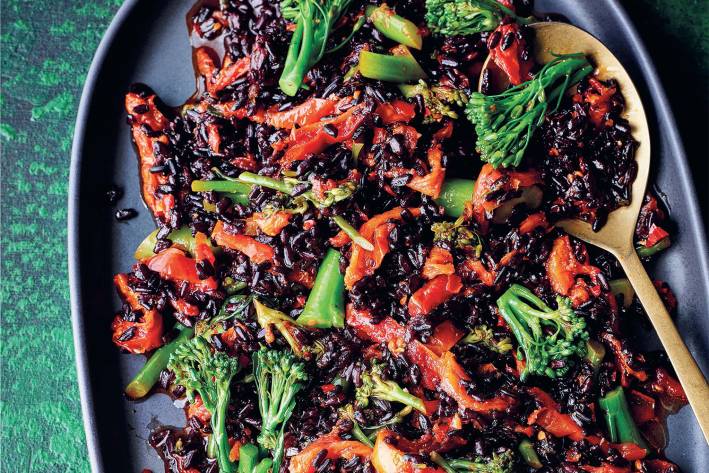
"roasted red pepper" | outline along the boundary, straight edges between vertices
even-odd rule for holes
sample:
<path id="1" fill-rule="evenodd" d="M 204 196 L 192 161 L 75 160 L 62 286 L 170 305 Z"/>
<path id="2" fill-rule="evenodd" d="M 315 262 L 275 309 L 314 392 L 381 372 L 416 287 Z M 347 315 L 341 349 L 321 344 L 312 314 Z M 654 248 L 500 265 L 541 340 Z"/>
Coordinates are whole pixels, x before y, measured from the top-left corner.
<path id="1" fill-rule="evenodd" d="M 248 236 L 229 233 L 225 228 L 222 221 L 218 221 L 213 230 L 212 235 L 218 245 L 242 252 L 254 263 L 259 264 L 272 260 L 274 256 L 274 251 L 269 245 L 259 242 L 253 238 Z"/>
<path id="2" fill-rule="evenodd" d="M 189 257 L 181 250 L 175 247 L 171 247 L 146 260 L 146 264 L 151 270 L 159 273 L 162 278 L 177 282 L 186 281 L 196 288 L 204 291 L 215 290 L 217 287 L 217 282 L 212 276 L 205 279 L 200 279 L 197 269 L 197 261 Z"/>
<path id="3" fill-rule="evenodd" d="M 296 126 L 301 127 L 318 122 L 322 118 L 334 113 L 338 104 L 338 100 L 330 99 L 312 98 L 298 105 L 283 111 L 270 111 L 266 113 L 266 123 L 276 128 L 291 130 Z"/>
<path id="4" fill-rule="evenodd" d="M 360 235 L 369 241 L 374 245 L 374 250 L 370 251 L 364 249 L 357 245 L 353 245 L 350 261 L 345 273 L 345 285 L 347 289 L 351 289 L 354 284 L 361 279 L 366 276 L 372 275 L 381 264 L 384 257 L 389 251 L 388 235 L 394 227 L 393 224 L 387 224 L 391 220 L 401 220 L 401 212 L 405 209 L 398 207 L 381 214 L 374 216 L 360 227 L 359 231 Z M 412 208 L 408 211 L 415 216 L 419 215 L 420 210 L 416 208 Z"/>
<path id="5" fill-rule="evenodd" d="M 590 264 L 588 254 L 583 250 L 583 261 L 579 261 L 572 248 L 568 234 L 555 239 L 549 258 L 546 263 L 546 272 L 553 290 L 558 294 L 570 297 L 574 306 L 577 307 L 588 300 L 591 293 L 596 297 L 600 295 L 602 290 L 597 278 L 601 273 L 600 269 Z M 588 285 L 585 280 L 578 276 L 589 276 L 592 286 Z"/>
<path id="6" fill-rule="evenodd" d="M 407 123 L 415 117 L 415 106 L 407 102 L 400 100 L 394 100 L 393 102 L 387 103 L 383 103 L 377 106 L 374 112 L 381 117 L 384 124 L 390 124 L 398 122 L 402 122 Z"/>
<path id="7" fill-rule="evenodd" d="M 121 298 L 130 306 L 132 311 L 140 314 L 138 321 L 127 321 L 120 314 L 115 317 L 111 326 L 113 334 L 112 340 L 118 346 L 125 350 L 135 354 L 145 353 L 154 350 L 162 345 L 163 325 L 163 317 L 157 310 L 147 309 L 140 304 L 136 293 L 129 287 L 127 274 L 119 274 L 114 277 L 114 283 Z"/>
<path id="8" fill-rule="evenodd" d="M 518 85 L 532 78 L 531 70 L 534 64 L 528 45 L 520 31 L 520 26 L 516 23 L 508 23 L 499 26 L 496 30 L 489 35 L 487 44 L 489 49 L 490 55 L 495 64 L 508 76 L 512 85 Z"/>
<path id="9" fill-rule="evenodd" d="M 288 470 L 291 473 L 313 473 L 316 471 L 315 462 L 316 457 L 319 458 L 322 451 L 326 452 L 324 459 L 336 460 L 341 459 L 347 461 L 359 456 L 362 460 L 367 461 L 372 453 L 372 448 L 360 442 L 352 440 L 343 440 L 335 431 L 318 438 L 311 442 L 302 450 L 297 454 L 291 458 Z"/>
<path id="10" fill-rule="evenodd" d="M 442 304 L 455 295 L 459 293 L 462 288 L 462 282 L 459 276 L 454 274 L 450 275 L 444 275 L 442 274 L 427 282 L 413 294 L 408 303 L 408 311 L 411 316 L 417 316 L 426 315 L 433 311 L 436 307 Z"/>
<path id="11" fill-rule="evenodd" d="M 422 275 L 424 278 L 430 280 L 435 278 L 440 275 L 452 275 L 455 271 L 452 254 L 448 251 L 438 246 L 433 246 L 424 264 Z"/>
<path id="12" fill-rule="evenodd" d="M 159 164 L 155 149 L 168 143 L 167 135 L 160 133 L 167 128 L 169 121 L 156 106 L 156 95 L 143 96 L 137 93 L 131 92 L 126 95 L 125 102 L 125 108 L 131 119 L 131 127 L 132 135 L 138 151 L 140 176 L 141 180 L 141 194 L 146 205 L 150 210 L 154 217 L 164 222 L 169 222 L 171 218 L 171 212 L 175 205 L 175 197 L 170 194 L 161 195 L 157 192 L 160 185 L 167 184 L 168 178 L 159 173 L 153 173 L 150 169 Z"/>
<path id="13" fill-rule="evenodd" d="M 540 176 L 536 171 L 532 170 L 522 172 L 500 167 L 496 169 L 490 164 L 484 164 L 481 169 L 476 181 L 471 202 L 466 209 L 466 213 L 474 218 L 480 226 L 482 231 L 486 232 L 490 221 L 493 217 L 493 212 L 501 206 L 508 198 L 503 196 L 513 194 L 526 188 L 541 184 Z M 496 198 L 495 195 L 502 195 L 503 199 Z"/>
<path id="14" fill-rule="evenodd" d="M 345 112 L 330 120 L 320 121 L 297 129 L 293 129 L 291 134 L 284 142 L 275 144 L 274 149 L 287 148 L 281 160 L 282 167 L 287 167 L 294 162 L 305 159 L 309 155 L 316 154 L 325 150 L 328 146 L 350 140 L 354 132 L 363 122 L 367 115 L 365 104 L 361 103 L 352 107 Z"/>
<path id="15" fill-rule="evenodd" d="M 211 96 L 216 97 L 218 93 L 235 82 L 240 77 L 244 75 L 249 71 L 250 65 L 250 59 L 248 56 L 237 60 L 233 60 L 230 54 L 226 53 L 223 59 L 223 63 L 221 69 L 217 72 L 215 63 L 209 50 L 205 47 L 201 47 L 196 50 L 195 55 L 198 73 L 204 77 L 206 89 Z"/>

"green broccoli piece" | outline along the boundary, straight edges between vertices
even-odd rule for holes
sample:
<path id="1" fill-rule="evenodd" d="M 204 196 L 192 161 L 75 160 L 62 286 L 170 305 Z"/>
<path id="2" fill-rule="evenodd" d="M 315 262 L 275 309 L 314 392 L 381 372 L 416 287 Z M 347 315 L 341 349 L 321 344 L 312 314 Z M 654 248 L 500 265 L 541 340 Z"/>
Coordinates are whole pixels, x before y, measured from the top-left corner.
<path id="1" fill-rule="evenodd" d="M 526 363 L 520 378 L 523 382 L 529 374 L 543 375 L 553 378 L 565 375 L 572 365 L 571 356 L 585 356 L 587 348 L 586 342 L 589 338 L 585 320 L 574 312 L 568 299 L 557 296 L 558 308 L 554 311 L 528 289 L 518 284 L 513 284 L 497 301 L 497 305 L 504 319 L 509 326 L 519 345 L 518 358 L 523 351 Z"/>
<path id="2" fill-rule="evenodd" d="M 492 331 L 487 325 L 480 325 L 475 327 L 470 333 L 461 340 L 462 343 L 475 344 L 479 344 L 490 350 L 501 354 L 506 353 L 512 349 L 511 339 L 509 337 L 505 337 L 499 340 L 496 340 Z"/>
<path id="3" fill-rule="evenodd" d="M 470 35 L 495 30 L 505 16 L 510 16 L 520 23 L 524 24 L 529 23 L 528 19 L 522 18 L 496 0 L 426 0 L 426 11 L 425 20 L 430 29 L 434 32 L 449 36 L 460 35 Z"/>
<path id="4" fill-rule="evenodd" d="M 467 117 L 475 126 L 477 136 L 476 147 L 481 155 L 481 159 L 492 164 L 495 168 L 499 166 L 519 165 L 535 130 L 542 124 L 547 113 L 552 113 L 557 109 L 566 90 L 589 74 L 594 69 L 582 53 L 558 56 L 542 68 L 532 80 L 523 83 L 497 95 L 488 96 L 478 92 L 472 92 L 466 108 Z"/>
<path id="5" fill-rule="evenodd" d="M 283 457 L 284 449 L 284 429 L 295 407 L 295 396 L 304 386 L 308 379 L 304 363 L 298 361 L 292 353 L 285 351 L 273 350 L 263 347 L 252 356 L 255 382 L 262 424 L 257 440 L 260 446 L 273 452 L 273 471 L 277 472 Z"/>
<path id="6" fill-rule="evenodd" d="M 232 473 L 236 472 L 236 467 L 229 459 L 230 448 L 226 428 L 226 416 L 231 394 L 230 385 L 233 378 L 238 372 L 240 367 L 236 359 L 230 357 L 224 353 L 214 351 L 206 340 L 200 337 L 196 337 L 189 342 L 179 345 L 170 357 L 167 368 L 175 374 L 175 383 L 184 387 L 189 401 L 195 402 L 195 394 L 199 395 L 204 406 L 212 416 L 210 422 L 212 433 L 207 444 L 207 453 L 210 458 L 216 458 L 221 473 Z"/>
<path id="7" fill-rule="evenodd" d="M 272 328 L 275 327 L 291 348 L 298 358 L 306 358 L 308 355 L 308 347 L 305 347 L 298 339 L 296 333 L 297 331 L 296 326 L 297 322 L 292 318 L 280 311 L 267 307 L 254 297 L 253 303 L 256 313 L 258 325 L 265 331 L 265 339 L 268 344 L 272 344 L 275 340 L 275 335 Z"/>
<path id="8" fill-rule="evenodd" d="M 372 397 L 392 402 L 398 402 L 424 413 L 426 413 L 426 409 L 423 400 L 415 396 L 399 386 L 396 382 L 384 379 L 384 364 L 373 361 L 372 367 L 361 374 L 362 385 L 356 391 L 356 401 L 359 407 L 367 407 L 369 403 L 369 398 Z"/>
<path id="9" fill-rule="evenodd" d="M 342 15 L 350 5 L 351 0 L 281 0 L 280 6 L 282 16 L 287 20 L 295 22 L 296 26 L 288 51 L 283 71 L 279 80 L 279 85 L 282 91 L 288 95 L 293 96 L 297 93 L 308 70 L 312 67 L 322 58 L 326 51 L 326 43 L 333 28 Z"/>
<path id="10" fill-rule="evenodd" d="M 418 84 L 411 85 L 405 84 L 400 84 L 399 88 L 405 98 L 412 98 L 418 95 L 422 96 L 426 110 L 426 112 L 423 122 L 428 123 L 439 122 L 445 117 L 457 119 L 458 115 L 453 106 L 462 107 L 467 103 L 467 96 L 460 90 L 451 87 L 443 86 L 428 86 L 425 81 L 420 80 Z"/>
<path id="11" fill-rule="evenodd" d="M 453 248 L 472 250 L 476 258 L 479 258 L 483 247 L 483 241 L 479 234 L 472 230 L 467 226 L 464 216 L 460 216 L 454 222 L 446 221 L 434 223 L 430 228 L 434 235 L 433 239 L 434 243 L 446 243 Z"/>
<path id="12" fill-rule="evenodd" d="M 515 459 L 512 450 L 507 450 L 499 454 L 494 453 L 490 459 L 479 457 L 473 460 L 461 459 L 444 459 L 441 455 L 436 452 L 431 453 L 431 460 L 445 470 L 446 473 L 464 473 L 468 472 L 483 473 L 514 473 Z"/>

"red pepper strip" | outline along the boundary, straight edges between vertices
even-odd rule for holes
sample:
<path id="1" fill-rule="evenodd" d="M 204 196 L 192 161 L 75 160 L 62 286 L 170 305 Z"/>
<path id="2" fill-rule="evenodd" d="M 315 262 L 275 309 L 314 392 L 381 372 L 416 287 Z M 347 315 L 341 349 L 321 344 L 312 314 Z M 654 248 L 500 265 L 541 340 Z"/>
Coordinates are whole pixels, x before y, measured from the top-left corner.
<path id="1" fill-rule="evenodd" d="M 309 155 L 320 153 L 330 145 L 343 142 L 351 139 L 354 132 L 362 123 L 367 115 L 364 111 L 365 104 L 361 103 L 349 109 L 345 112 L 331 120 L 317 122 L 297 129 L 293 129 L 291 135 L 281 144 L 274 145 L 275 150 L 285 145 L 287 148 L 281 160 L 282 167 L 288 167 L 292 162 L 303 160 Z M 326 124 L 336 128 L 336 136 L 329 135 L 325 130 Z"/>
<path id="2" fill-rule="evenodd" d="M 502 189 L 512 192 L 535 185 L 541 184 L 541 180 L 538 173 L 534 170 L 522 172 L 504 168 L 495 169 L 489 164 L 485 164 L 481 169 L 475 184 L 471 203 L 467 206 L 466 213 L 474 218 L 480 225 L 482 231 L 486 232 L 494 210 L 504 203 L 494 199 L 487 201 L 487 196 L 492 192 Z"/>
<path id="3" fill-rule="evenodd" d="M 266 123 L 276 128 L 291 130 L 295 125 L 301 127 L 314 123 L 318 121 L 322 118 L 335 112 L 336 107 L 338 100 L 316 98 L 312 98 L 301 104 L 284 111 L 268 111 L 266 114 Z"/>
<path id="4" fill-rule="evenodd" d="M 649 248 L 653 246 L 661 240 L 667 237 L 669 237 L 669 233 L 660 227 L 653 223 L 650 227 L 649 231 L 648 236 L 644 244 L 644 246 Z"/>
<path id="5" fill-rule="evenodd" d="M 544 212 L 538 212 L 530 215 L 522 221 L 519 227 L 520 234 L 526 234 L 530 233 L 538 228 L 545 230 L 549 227 L 549 225 Z"/>
<path id="6" fill-rule="evenodd" d="M 519 36 L 519 25 L 516 23 L 508 23 L 499 26 L 495 31 L 488 36 L 488 46 L 492 60 L 509 78 L 511 85 L 518 85 L 532 78 L 531 70 L 534 64 L 531 58 L 531 54 L 526 54 L 527 59 L 523 59 L 523 52 L 529 48 L 524 39 Z M 508 38 L 512 38 L 511 44 Z M 496 44 L 492 43 L 496 40 Z"/>
<path id="7" fill-rule="evenodd" d="M 198 72 L 204 77 L 208 93 L 215 98 L 217 93 L 234 83 L 237 79 L 247 73 L 250 67 L 250 57 L 245 57 L 235 61 L 232 59 L 230 54 L 226 53 L 224 57 L 222 66 L 218 73 L 215 75 L 216 66 L 209 52 L 205 47 L 201 47 L 195 52 Z"/>
<path id="8" fill-rule="evenodd" d="M 441 468 L 428 466 L 417 461 L 410 453 L 418 453 L 410 441 L 388 429 L 383 429 L 378 432 L 373 451 L 371 454 L 371 463 L 377 473 L 445 473 Z"/>
<path id="9" fill-rule="evenodd" d="M 184 252 L 178 248 L 172 247 L 164 250 L 152 257 L 146 260 L 148 268 L 160 274 L 162 278 L 177 282 L 186 281 L 200 290 L 215 290 L 218 286 L 216 280 L 212 277 L 203 280 L 199 278 L 196 267 L 196 260 L 186 256 Z"/>
<path id="10" fill-rule="evenodd" d="M 459 329 L 450 321 L 444 321 L 436 326 L 434 329 L 433 334 L 426 345 L 433 352 L 438 356 L 451 349 L 464 337 L 465 333 Z"/>
<path id="11" fill-rule="evenodd" d="M 666 409 L 671 413 L 675 412 L 688 403 L 686 395 L 679 381 L 669 374 L 665 368 L 659 367 L 655 371 L 655 378 L 650 384 L 650 388 L 652 392 L 658 394 L 662 405 Z"/>
<path id="12" fill-rule="evenodd" d="M 377 106 L 375 113 L 380 116 L 384 124 L 386 125 L 398 122 L 403 122 L 407 123 L 415 117 L 415 106 L 405 101 L 399 100 L 395 100 L 389 103 L 383 103 Z"/>
<path id="13" fill-rule="evenodd" d="M 261 109 L 257 109 L 254 113 L 249 113 L 246 107 L 237 108 L 235 102 L 226 102 L 222 103 L 209 104 L 205 107 L 205 111 L 210 108 L 217 112 L 221 116 L 225 118 L 231 118 L 242 119 L 247 118 L 251 121 L 257 123 L 263 123 L 266 118 L 266 113 Z"/>
<path id="14" fill-rule="evenodd" d="M 384 257 L 390 251 L 388 238 L 390 233 L 396 226 L 391 223 L 386 223 L 377 227 L 374 231 L 372 238 L 369 238 L 375 247 L 372 251 L 365 250 L 358 245 L 354 245 L 349 264 L 346 270 L 345 277 L 345 284 L 349 290 L 356 282 L 365 277 L 373 274 L 378 269 L 382 262 Z"/>
<path id="15" fill-rule="evenodd" d="M 125 321 L 119 314 L 114 318 L 111 327 L 113 333 L 112 340 L 119 347 L 131 353 L 140 354 L 156 349 L 162 345 L 163 325 L 162 315 L 154 309 L 147 310 L 140 303 L 136 294 L 128 285 L 128 277 L 124 274 L 119 274 L 114 277 L 114 283 L 121 298 L 130 306 L 133 311 L 142 312 L 141 320 L 136 322 Z M 126 340 L 120 340 L 129 329 L 133 331 L 132 335 Z"/>
<path id="16" fill-rule="evenodd" d="M 242 252 L 253 262 L 257 264 L 272 260 L 274 256 L 274 251 L 269 245 L 262 243 L 248 236 L 233 234 L 227 232 L 222 221 L 218 221 L 213 230 L 212 235 L 218 245 Z"/>
<path id="17" fill-rule="evenodd" d="M 649 473 L 675 473 L 681 470 L 676 465 L 666 460 L 654 459 L 644 461 L 644 465 L 649 469 Z"/>
<path id="18" fill-rule="evenodd" d="M 440 275 L 431 280 L 426 283 L 412 295 L 408 303 L 408 311 L 411 316 L 417 316 L 426 315 L 430 313 L 437 307 L 445 302 L 455 295 L 459 293 L 462 288 L 462 282 L 459 276 L 454 275 Z"/>
<path id="19" fill-rule="evenodd" d="M 322 451 L 326 451 L 325 458 L 336 460 L 341 458 L 346 461 L 356 457 L 360 457 L 367 461 L 372 453 L 372 448 L 360 442 L 352 440 L 343 440 L 337 433 L 331 432 L 320 437 L 311 442 L 302 450 L 297 454 L 291 458 L 288 470 L 291 473 L 312 473 L 316 471 L 314 464 L 316 459 Z"/>
<path id="20" fill-rule="evenodd" d="M 637 364 L 633 354 L 621 340 L 609 332 L 603 332 L 600 337 L 603 342 L 609 347 L 613 354 L 617 368 L 621 378 L 620 380 L 623 387 L 628 387 L 630 383 L 629 378 L 631 376 L 642 382 L 648 380 L 648 375 L 646 371 L 642 369 L 635 369 L 632 365 Z"/>
<path id="21" fill-rule="evenodd" d="M 212 250 L 212 247 L 208 240 L 207 236 L 203 233 L 197 232 L 195 236 L 195 258 L 199 261 L 206 261 L 213 265 L 215 264 L 216 258 Z"/>
<path id="22" fill-rule="evenodd" d="M 171 302 L 172 306 L 174 307 L 176 311 L 187 316 L 195 317 L 195 316 L 199 315 L 200 311 L 198 307 L 190 303 L 183 299 L 178 299 Z"/>
<path id="23" fill-rule="evenodd" d="M 574 441 L 581 441 L 585 436 L 584 431 L 569 415 L 560 413 L 558 410 L 548 407 L 543 407 L 532 412 L 527 421 L 529 425 L 536 424 L 552 435 L 559 438 L 568 437 Z"/>
<path id="24" fill-rule="evenodd" d="M 187 416 L 189 418 L 195 417 L 201 421 L 204 426 L 209 422 L 211 418 L 211 414 L 208 409 L 206 409 L 200 396 L 196 394 L 194 401 L 188 405 Z"/>
<path id="25" fill-rule="evenodd" d="M 452 275 L 455 271 L 452 254 L 449 251 L 437 246 L 433 246 L 424 264 L 422 275 L 425 279 L 431 280 L 440 275 Z"/>
<path id="26" fill-rule="evenodd" d="M 345 285 L 348 290 L 359 280 L 374 273 L 381 263 L 383 258 L 389 250 L 388 240 L 388 236 L 393 226 L 384 226 L 391 220 L 401 220 L 401 213 L 404 209 L 399 206 L 386 212 L 372 217 L 360 227 L 359 232 L 363 237 L 372 243 L 376 248 L 372 251 L 368 251 L 357 245 L 353 245 L 350 261 L 345 273 Z M 407 210 L 415 217 L 420 214 L 420 209 L 416 208 L 411 208 Z M 379 226 L 384 227 L 377 233 Z"/>
<path id="27" fill-rule="evenodd" d="M 628 390 L 626 392 L 628 403 L 632 413 L 632 416 L 638 426 L 642 427 L 645 423 L 657 418 L 656 411 L 656 402 L 654 398 L 636 390 Z"/>
<path id="28" fill-rule="evenodd" d="M 611 111 L 613 107 L 612 100 L 617 92 L 617 88 L 614 84 L 608 85 L 591 76 L 588 81 L 588 87 L 583 94 L 583 100 L 589 104 L 589 118 L 596 127 L 600 127 L 604 124 L 606 114 Z"/>
<path id="29" fill-rule="evenodd" d="M 496 272 L 489 270 L 483 265 L 481 261 L 476 259 L 469 258 L 463 264 L 464 268 L 470 271 L 475 274 L 480 281 L 486 286 L 490 287 L 494 286 L 494 282 L 496 277 Z"/>
<path id="30" fill-rule="evenodd" d="M 622 467 L 603 462 L 601 466 L 597 467 L 585 465 L 580 466 L 580 468 L 587 472 L 592 473 L 630 473 L 631 471 L 629 467 Z"/>
<path id="31" fill-rule="evenodd" d="M 578 306 L 589 299 L 589 289 L 596 298 L 601 292 L 601 288 L 596 279 L 601 272 L 597 267 L 590 265 L 588 255 L 584 253 L 584 262 L 579 262 L 572 248 L 568 234 L 555 239 L 550 256 L 546 263 L 546 272 L 553 290 L 559 294 L 570 297 L 574 306 Z M 585 281 L 576 278 L 580 275 L 589 276 L 594 285 L 588 289 Z"/>
<path id="32" fill-rule="evenodd" d="M 409 181 L 406 186 L 423 194 L 431 197 L 435 199 L 439 197 L 445 178 L 446 169 L 441 165 L 443 153 L 440 143 L 434 143 L 429 149 L 427 153 L 427 157 L 430 167 L 430 172 L 424 176 L 414 175 Z"/>
<path id="33" fill-rule="evenodd" d="M 540 388 L 536 387 L 530 387 L 528 390 L 541 405 L 541 406 L 556 410 L 560 408 L 559 404 L 546 392 Z"/>
<path id="34" fill-rule="evenodd" d="M 218 154 L 221 144 L 221 138 L 219 132 L 219 128 L 216 124 L 212 123 L 208 123 L 206 126 L 209 147 L 212 152 Z"/>
<path id="35" fill-rule="evenodd" d="M 460 407 L 483 413 L 495 410 L 504 410 L 510 405 L 507 400 L 500 398 L 495 398 L 483 401 L 478 401 L 468 394 L 462 383 L 471 379 L 464 370 L 457 362 L 454 355 L 449 351 L 436 353 L 450 342 L 441 341 L 435 344 L 426 345 L 414 339 L 406 344 L 406 354 L 410 361 L 418 366 L 422 374 L 422 386 L 427 389 L 434 390 L 440 389 L 457 401 Z M 355 310 L 348 304 L 346 313 L 347 324 L 354 330 L 358 337 L 375 343 L 400 344 L 405 338 L 405 328 L 393 319 L 387 317 L 377 324 L 371 324 L 371 318 L 366 312 Z"/>
<path id="36" fill-rule="evenodd" d="M 644 458 L 647 454 L 647 451 L 643 448 L 634 443 L 630 442 L 624 442 L 626 443 L 612 444 L 612 447 L 616 449 L 624 459 L 631 462 L 637 460 Z"/>
<path id="37" fill-rule="evenodd" d="M 163 131 L 168 125 L 169 121 L 157 108 L 155 104 L 155 94 L 145 98 L 135 93 L 128 93 L 125 98 L 125 107 L 132 120 L 131 128 L 133 139 L 138 150 L 141 181 L 141 192 L 143 199 L 155 218 L 165 221 L 169 221 L 171 212 L 175 205 L 174 196 L 168 194 L 161 197 L 155 197 L 159 185 L 167 183 L 167 177 L 160 174 L 150 172 L 151 168 L 157 165 L 157 158 L 154 153 L 154 148 L 158 142 L 165 144 L 169 141 L 166 135 L 152 136 L 143 128 L 146 127 L 155 132 Z M 148 109 L 145 113 L 134 113 L 137 106 Z"/>
<path id="38" fill-rule="evenodd" d="M 290 220 L 292 214 L 284 211 L 276 211 L 267 216 L 260 212 L 254 213 L 252 216 L 253 221 L 257 224 L 260 230 L 265 234 L 269 236 L 277 236 L 285 226 L 287 226 Z"/>

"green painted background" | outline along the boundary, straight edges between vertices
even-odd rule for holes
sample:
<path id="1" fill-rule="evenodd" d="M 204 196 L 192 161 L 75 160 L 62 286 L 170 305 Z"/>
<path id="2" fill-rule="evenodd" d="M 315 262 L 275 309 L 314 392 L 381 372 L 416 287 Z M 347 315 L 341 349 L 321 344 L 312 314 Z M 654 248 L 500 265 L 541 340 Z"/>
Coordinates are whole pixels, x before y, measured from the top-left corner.
<path id="1" fill-rule="evenodd" d="M 2 51 L 1 68 L 2 86 L 0 136 L 2 142 L 0 239 L 2 254 L 2 273 L 0 343 L 0 472 L 69 472 L 88 471 L 75 374 L 69 308 L 66 255 L 66 203 L 72 130 L 82 85 L 95 48 L 122 0 L 2 0 Z M 690 156 L 695 156 L 695 175 L 706 176 L 706 125 L 709 16 L 700 10 L 703 0 L 625 0 L 652 51 L 659 57 L 658 66 L 678 115 Z M 684 113 L 687 104 L 694 104 L 691 114 Z"/>

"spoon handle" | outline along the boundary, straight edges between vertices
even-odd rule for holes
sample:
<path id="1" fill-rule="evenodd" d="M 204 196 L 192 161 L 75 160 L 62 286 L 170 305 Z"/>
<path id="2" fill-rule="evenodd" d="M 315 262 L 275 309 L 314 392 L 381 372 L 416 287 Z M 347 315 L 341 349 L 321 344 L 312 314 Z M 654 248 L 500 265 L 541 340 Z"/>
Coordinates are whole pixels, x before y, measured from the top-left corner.
<path id="1" fill-rule="evenodd" d="M 635 250 L 626 255 L 616 255 L 650 319 L 683 387 L 690 404 L 707 441 L 709 443 L 709 385 L 681 337 L 644 267 Z"/>

